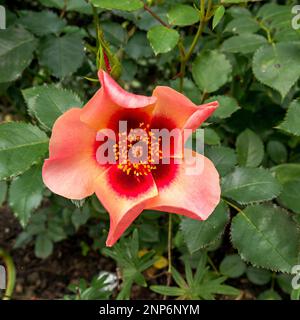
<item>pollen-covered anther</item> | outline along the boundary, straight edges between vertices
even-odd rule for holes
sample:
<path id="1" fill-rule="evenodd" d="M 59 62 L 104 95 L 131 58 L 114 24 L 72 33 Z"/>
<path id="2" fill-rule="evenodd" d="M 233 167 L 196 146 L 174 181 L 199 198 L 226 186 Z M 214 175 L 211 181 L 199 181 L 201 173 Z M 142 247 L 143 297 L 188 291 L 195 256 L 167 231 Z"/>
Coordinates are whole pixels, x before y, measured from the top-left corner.
<path id="1" fill-rule="evenodd" d="M 146 134 L 147 135 L 137 136 L 133 134 L 126 135 L 126 133 L 119 133 L 119 139 L 118 143 L 113 146 L 113 150 L 115 154 L 115 159 L 119 161 L 117 168 L 128 175 L 132 174 L 136 176 L 148 175 L 152 170 L 156 169 L 155 161 L 152 157 L 155 152 L 156 159 L 162 159 L 162 153 L 159 149 L 159 143 L 160 139 L 156 139 L 155 135 L 150 131 L 150 124 L 146 124 L 142 122 L 139 124 L 139 128 L 143 129 Z M 134 145 L 141 141 L 147 144 L 147 158 L 144 154 L 144 148 L 140 145 Z M 130 150 L 134 158 L 134 162 L 131 162 L 128 155 Z"/>

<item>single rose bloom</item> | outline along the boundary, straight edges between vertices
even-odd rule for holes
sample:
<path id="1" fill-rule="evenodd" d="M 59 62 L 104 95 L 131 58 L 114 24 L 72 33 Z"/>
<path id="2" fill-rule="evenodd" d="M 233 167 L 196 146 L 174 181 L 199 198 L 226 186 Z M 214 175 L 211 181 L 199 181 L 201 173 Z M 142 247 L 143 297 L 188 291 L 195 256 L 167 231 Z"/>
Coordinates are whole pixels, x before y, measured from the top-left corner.
<path id="1" fill-rule="evenodd" d="M 168 155 L 170 161 L 162 161 L 164 156 L 159 142 L 157 152 L 159 159 L 159 163 L 151 163 L 151 155 L 147 155 L 148 163 L 142 161 L 131 162 L 129 156 L 120 162 L 121 155 L 126 156 L 129 151 L 134 153 L 137 158 L 146 151 L 134 144 L 141 142 L 136 136 L 122 150 L 121 145 L 125 140 L 120 136 L 119 127 L 120 122 L 126 121 L 129 134 L 131 129 L 142 128 L 146 134 L 143 141 L 153 145 L 151 130 L 156 129 L 178 130 L 182 132 L 186 129 L 195 130 L 211 115 L 218 106 L 217 102 L 197 106 L 182 94 L 166 86 L 159 86 L 155 88 L 151 97 L 142 96 L 126 92 L 104 71 L 100 69 L 98 76 L 102 86 L 83 108 L 72 108 L 58 118 L 53 127 L 49 148 L 49 159 L 45 160 L 42 174 L 45 185 L 53 192 L 69 199 L 82 199 L 95 194 L 108 212 L 110 216 L 110 228 L 106 245 L 111 246 L 119 239 L 122 234 L 144 209 L 158 210 L 182 215 L 199 220 L 206 220 L 220 201 L 220 185 L 218 172 L 210 160 L 198 153 L 192 152 L 193 157 L 200 166 L 200 170 L 195 170 L 195 175 L 188 171 L 190 165 L 178 150 L 185 150 L 176 144 L 170 147 Z M 99 141 L 99 132 L 108 129 L 116 134 L 116 139 L 113 148 L 115 163 L 100 163 L 97 154 L 106 141 Z M 183 161 L 174 161 L 179 159 Z"/>

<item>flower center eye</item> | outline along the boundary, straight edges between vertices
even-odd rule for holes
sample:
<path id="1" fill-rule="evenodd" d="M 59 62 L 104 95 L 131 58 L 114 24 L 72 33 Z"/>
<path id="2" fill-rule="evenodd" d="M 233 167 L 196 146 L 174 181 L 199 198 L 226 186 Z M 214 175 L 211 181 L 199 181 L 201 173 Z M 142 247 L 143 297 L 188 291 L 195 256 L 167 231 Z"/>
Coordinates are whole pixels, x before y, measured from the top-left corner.
<path id="1" fill-rule="evenodd" d="M 133 148 L 133 153 L 136 158 L 141 158 L 143 154 L 143 148 L 140 146 L 135 146 L 131 147 Z"/>
<path id="2" fill-rule="evenodd" d="M 150 125 L 148 124 L 140 123 L 138 130 L 143 134 L 134 134 L 130 133 L 129 135 L 123 133 L 119 133 L 119 139 L 114 148 L 115 158 L 118 163 L 118 168 L 128 175 L 132 174 L 136 176 L 148 175 L 151 171 L 156 169 L 156 161 L 162 160 L 162 152 L 159 144 L 160 138 L 157 139 L 150 130 Z"/>

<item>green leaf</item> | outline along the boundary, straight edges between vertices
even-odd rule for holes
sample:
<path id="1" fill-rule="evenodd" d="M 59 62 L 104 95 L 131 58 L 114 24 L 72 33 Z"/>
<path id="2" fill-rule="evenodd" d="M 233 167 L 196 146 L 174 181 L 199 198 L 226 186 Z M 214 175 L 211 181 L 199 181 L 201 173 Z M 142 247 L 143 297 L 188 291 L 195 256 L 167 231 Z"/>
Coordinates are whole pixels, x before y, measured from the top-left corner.
<path id="1" fill-rule="evenodd" d="M 48 222 L 47 234 L 52 241 L 57 242 L 62 240 L 66 238 L 67 236 L 61 223 L 54 220 L 52 220 Z"/>
<path id="2" fill-rule="evenodd" d="M 281 208 L 271 205 L 264 204 L 251 206 L 240 212 L 233 219 L 231 227 L 231 237 L 233 245 L 237 248 L 240 255 L 245 260 L 256 266 L 270 269 L 276 271 L 291 272 L 292 267 L 298 263 L 298 259 L 300 239 L 300 232 L 296 225 L 288 214 Z"/>
<path id="3" fill-rule="evenodd" d="M 84 0 L 68 0 L 66 10 L 69 11 L 74 11 L 85 14 L 93 14 L 92 9 L 89 3 Z M 63 6 L 65 5 L 64 3 Z"/>
<path id="4" fill-rule="evenodd" d="M 127 35 L 124 28 L 118 23 L 112 22 L 113 21 L 109 21 L 101 23 L 101 26 L 103 30 L 105 39 L 107 41 L 112 45 L 119 47 L 123 45 L 125 43 Z"/>
<path id="5" fill-rule="evenodd" d="M 75 11 L 81 13 L 88 14 L 92 14 L 92 9 L 90 5 L 84 0 L 68 0 L 66 3 L 66 11 Z M 54 8 L 63 9 L 65 6 L 65 2 L 60 0 L 39 0 L 39 2 L 45 6 L 52 8 Z"/>
<path id="6" fill-rule="evenodd" d="M 214 14 L 213 20 L 212 24 L 214 30 L 215 28 L 218 24 L 219 24 L 225 13 L 225 9 L 222 5 L 218 7 Z"/>
<path id="7" fill-rule="evenodd" d="M 271 171 L 275 173 L 276 179 L 282 184 L 284 184 L 291 181 L 300 181 L 300 164 L 296 163 L 286 163 L 288 164 L 284 164 L 276 166 L 271 168 Z"/>
<path id="8" fill-rule="evenodd" d="M 147 36 L 148 39 L 153 50 L 156 55 L 160 53 L 165 53 L 171 51 L 176 45 L 179 39 L 179 33 L 175 30 L 162 26 L 154 26 L 148 31 Z"/>
<path id="9" fill-rule="evenodd" d="M 71 33 L 60 37 L 49 37 L 44 40 L 41 45 L 41 50 L 39 54 L 39 60 L 41 64 L 49 68 L 49 69 L 53 75 L 59 78 L 63 78 L 75 72 L 81 65 L 83 61 L 84 55 L 84 49 L 81 36 L 75 33 Z"/>
<path id="10" fill-rule="evenodd" d="M 6 123 L 0 124 L 0 180 L 18 175 L 29 169 L 30 166 L 38 162 L 47 151 L 48 147 L 48 138 L 45 133 L 38 128 L 30 124 L 13 122 L 11 123 Z"/>
<path id="11" fill-rule="evenodd" d="M 293 289 L 291 293 L 291 300 L 298 300 L 296 301 L 300 300 L 300 288 L 296 289 Z"/>
<path id="12" fill-rule="evenodd" d="M 188 78 L 184 78 L 183 89 L 183 94 L 187 96 L 190 100 L 196 104 L 199 104 L 200 91 L 193 81 Z M 178 79 L 172 80 L 170 82 L 170 86 L 174 89 L 178 91 L 180 91 L 180 79 L 176 78 Z"/>
<path id="13" fill-rule="evenodd" d="M 152 27 L 156 26 L 161 25 L 159 21 L 153 18 L 153 16 L 149 14 L 150 13 L 145 10 L 141 10 L 143 11 L 140 11 L 137 18 L 133 20 L 137 27 L 141 30 L 147 31 L 151 29 Z M 163 6 L 153 6 L 152 8 L 151 6 L 151 11 L 159 17 L 162 21 L 166 21 L 167 19 L 167 8 Z"/>
<path id="14" fill-rule="evenodd" d="M 241 166 L 254 167 L 259 166 L 263 159 L 264 155 L 264 147 L 263 143 L 258 135 L 251 130 L 247 129 L 241 133 L 237 138 L 236 143 L 238 162 Z"/>
<path id="15" fill-rule="evenodd" d="M 228 23 L 224 31 L 225 32 L 229 32 L 239 34 L 245 34 L 254 33 L 260 29 L 259 25 L 256 20 L 251 17 L 240 17 L 239 15 L 239 17 L 232 20 Z"/>
<path id="16" fill-rule="evenodd" d="M 183 289 L 187 288 L 188 286 L 187 282 L 185 280 L 177 270 L 176 270 L 173 266 L 171 271 L 172 275 L 172 276 L 177 285 Z M 191 271 L 189 267 L 188 269 L 187 267 L 187 270 Z M 188 263 L 186 263 L 186 266 L 188 267 Z"/>
<path id="17" fill-rule="evenodd" d="M 213 92 L 217 90 L 225 84 L 229 80 L 232 70 L 231 64 L 230 64 L 225 55 L 221 53 L 216 50 L 205 50 L 199 55 L 193 63 L 192 69 L 193 77 L 196 83 L 201 90 L 208 93 Z"/>
<path id="18" fill-rule="evenodd" d="M 216 131 L 211 128 L 205 128 L 204 131 L 204 138 L 205 144 L 212 145 L 219 145 L 220 143 L 220 138 L 216 132 Z"/>
<path id="19" fill-rule="evenodd" d="M 171 296 L 182 296 L 185 294 L 185 290 L 182 289 L 177 287 L 170 287 L 159 285 L 152 285 L 154 286 L 150 286 L 150 289 L 155 292 L 162 295 Z"/>
<path id="20" fill-rule="evenodd" d="M 145 32 L 140 32 L 138 31 L 130 38 L 125 48 L 125 50 L 129 57 L 130 57 L 135 60 L 142 58 L 146 58 L 152 56 L 153 56 L 153 52 L 150 46 Z"/>
<path id="21" fill-rule="evenodd" d="M 268 29 L 272 31 L 273 38 L 278 42 L 282 41 L 284 42 L 288 41 L 299 40 L 299 30 L 294 30 L 291 26 L 292 19 L 296 16 L 292 12 L 293 5 L 291 4 L 279 5 L 275 3 L 268 3 L 262 6 L 261 6 L 257 14 L 257 19 L 260 20 L 263 25 Z"/>
<path id="22" fill-rule="evenodd" d="M 48 258 L 46 257 L 50 256 L 53 251 L 53 243 L 47 234 L 39 234 L 36 239 L 35 246 L 35 253 L 36 257 L 43 259 Z"/>
<path id="23" fill-rule="evenodd" d="M 231 53 L 239 53 L 246 54 L 251 53 L 255 51 L 263 45 L 265 45 L 267 42 L 266 38 L 260 35 L 254 34 L 243 34 L 239 35 L 233 36 L 224 41 L 221 48 L 223 51 Z"/>
<path id="24" fill-rule="evenodd" d="M 220 277 L 209 281 L 205 281 L 199 286 L 198 290 L 198 294 L 203 298 L 206 300 L 212 300 L 216 294 L 228 295 L 232 295 L 234 296 L 239 295 L 240 291 L 230 286 L 222 284 L 226 279 L 226 277 Z"/>
<path id="25" fill-rule="evenodd" d="M 282 300 L 281 296 L 275 291 L 272 289 L 268 289 L 270 290 L 267 290 L 259 294 L 257 298 L 259 300 Z"/>
<path id="26" fill-rule="evenodd" d="M 282 191 L 278 199 L 280 204 L 293 211 L 300 214 L 300 164 L 288 163 L 290 164 L 284 164 L 274 167 L 270 170 L 275 174 L 276 179 L 282 184 Z"/>
<path id="27" fill-rule="evenodd" d="M 292 87 L 300 77 L 300 43 L 285 42 L 264 46 L 257 50 L 253 57 L 252 67 L 255 77 L 264 84 L 280 92 L 283 99 Z"/>
<path id="28" fill-rule="evenodd" d="M 255 202 L 260 202 L 270 200 L 278 196 L 281 190 L 281 186 L 268 170 L 261 168 L 236 168 L 235 171 L 226 176 L 222 180 L 222 196 L 230 198 L 242 204 L 245 204 Z"/>
<path id="29" fill-rule="evenodd" d="M 244 3 L 251 2 L 251 1 L 254 2 L 258 0 L 221 0 L 221 3 L 234 4 Z"/>
<path id="30" fill-rule="evenodd" d="M 187 26 L 192 25 L 198 22 L 200 17 L 199 13 L 191 6 L 182 4 L 177 4 L 170 9 L 167 14 L 167 19 L 168 17 L 169 24 L 177 26 Z"/>
<path id="31" fill-rule="evenodd" d="M 40 12 L 33 11 L 29 11 L 23 10 L 25 11 L 19 11 L 21 18 L 16 21 L 22 25 L 31 32 L 38 36 L 42 36 L 46 35 L 50 33 L 59 33 L 66 25 L 66 21 L 61 18 L 59 18 L 56 14 L 51 11 L 44 10 Z M 42 27 L 40 26 L 42 22 Z"/>
<path id="32" fill-rule="evenodd" d="M 160 240 L 160 234 L 159 230 L 156 225 L 144 222 L 144 223 L 140 225 L 139 230 L 140 228 L 140 235 L 141 241 L 153 243 L 158 243 Z"/>
<path id="33" fill-rule="evenodd" d="M 276 275 L 276 279 L 277 283 L 282 291 L 288 294 L 290 294 L 292 290 L 292 283 L 293 275 L 285 274 L 278 274 L 280 275 Z"/>
<path id="34" fill-rule="evenodd" d="M 122 61 L 122 69 L 123 71 L 121 76 L 121 80 L 122 80 L 129 83 L 134 80 L 135 77 L 138 70 L 138 68 L 137 64 L 133 61 L 129 59 L 125 59 L 123 60 Z M 151 52 L 152 55 L 152 50 L 149 46 L 149 48 Z"/>
<path id="35" fill-rule="evenodd" d="M 271 281 L 272 275 L 270 271 L 263 269 L 257 268 L 250 266 L 249 266 L 246 271 L 247 277 L 251 282 L 257 285 L 265 285 Z"/>
<path id="36" fill-rule="evenodd" d="M 52 7 L 56 8 L 61 9 L 64 7 L 64 3 L 60 0 L 39 0 L 39 2 L 43 5 L 48 7 Z"/>
<path id="37" fill-rule="evenodd" d="M 76 209 L 73 213 L 71 218 L 72 222 L 76 229 L 77 230 L 78 230 L 80 226 L 84 225 L 88 220 L 90 217 L 90 211 L 88 207 L 86 205 L 82 210 L 80 209 Z"/>
<path id="38" fill-rule="evenodd" d="M 52 127 L 56 119 L 70 108 L 81 107 L 83 104 L 79 97 L 74 93 L 70 91 L 52 85 L 46 86 L 40 86 L 26 89 L 21 91 L 27 104 L 29 113 L 37 119 L 45 129 L 51 130 Z"/>
<path id="39" fill-rule="evenodd" d="M 183 218 L 180 225 L 182 231 L 184 236 L 184 239 L 191 254 L 197 251 L 202 248 L 206 247 L 213 243 L 220 238 L 229 219 L 229 214 L 227 206 L 222 200 L 208 219 L 204 221 L 200 221 L 188 218 Z"/>
<path id="40" fill-rule="evenodd" d="M 7 183 L 4 181 L 0 181 L 0 207 L 1 207 L 6 198 L 7 190 Z"/>
<path id="41" fill-rule="evenodd" d="M 223 119 L 230 117 L 232 114 L 240 108 L 236 100 L 232 97 L 227 96 L 223 95 L 217 95 L 211 97 L 204 102 L 206 103 L 210 102 L 215 101 L 215 100 L 219 102 L 219 106 L 213 114 L 212 117 Z"/>
<path id="42" fill-rule="evenodd" d="M 218 171 L 221 176 L 224 176 L 234 169 L 235 166 L 237 161 L 237 158 L 234 150 L 230 148 L 222 146 L 213 146 L 211 147 L 206 149 L 205 155 L 213 162 Z"/>
<path id="43" fill-rule="evenodd" d="M 241 6 L 232 6 L 226 11 L 234 18 L 241 18 L 241 17 L 246 19 L 247 18 L 251 17 L 252 15 L 249 9 Z"/>
<path id="44" fill-rule="evenodd" d="M 288 155 L 287 149 L 284 144 L 279 141 L 274 140 L 270 140 L 267 145 L 267 147 L 266 149 L 268 154 L 272 161 L 278 164 L 283 163 L 284 163 L 287 161 Z"/>
<path id="45" fill-rule="evenodd" d="M 283 206 L 297 213 L 300 213 L 300 180 L 296 180 L 298 181 L 292 181 L 286 182 L 283 186 L 283 188 L 278 200 Z"/>
<path id="46" fill-rule="evenodd" d="M 40 204 L 42 200 L 43 196 L 43 191 L 42 170 L 41 166 L 34 166 L 23 174 L 12 181 L 9 192 L 9 204 L 13 211 L 15 215 L 18 219 L 23 228 L 27 225 L 30 219 L 32 213 Z"/>
<path id="47" fill-rule="evenodd" d="M 115 10 L 132 11 L 140 9 L 143 7 L 143 2 L 139 0 L 121 0 L 123 1 L 117 0 L 91 0 L 91 2 L 94 6 L 110 10 Z"/>
<path id="48" fill-rule="evenodd" d="M 296 100 L 292 101 L 288 108 L 284 121 L 276 128 L 278 128 L 287 132 L 295 135 L 300 136 L 300 100 Z"/>
<path id="49" fill-rule="evenodd" d="M 20 77 L 23 71 L 30 63 L 33 57 L 33 51 L 35 50 L 37 42 L 31 33 L 22 28 L 18 27 L 12 27 L 5 30 L 0 30 L 0 83 L 4 83 L 8 82 L 13 81 Z"/>
<path id="50" fill-rule="evenodd" d="M 246 270 L 246 265 L 241 259 L 239 255 L 235 254 L 231 255 L 226 255 L 224 259 L 222 261 L 220 265 L 220 272 L 224 275 L 231 278 L 237 278 L 241 276 Z"/>

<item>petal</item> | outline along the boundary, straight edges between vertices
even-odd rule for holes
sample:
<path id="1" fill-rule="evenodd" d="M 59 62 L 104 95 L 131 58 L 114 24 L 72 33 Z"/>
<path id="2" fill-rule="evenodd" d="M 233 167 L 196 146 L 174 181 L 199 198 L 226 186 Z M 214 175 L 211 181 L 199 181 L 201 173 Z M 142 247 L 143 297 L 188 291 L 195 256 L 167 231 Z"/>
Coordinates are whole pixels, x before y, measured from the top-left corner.
<path id="1" fill-rule="evenodd" d="M 115 166 L 113 166 L 100 177 L 97 182 L 96 195 L 109 213 L 110 217 L 110 228 L 106 244 L 108 246 L 112 246 L 120 237 L 123 233 L 142 211 L 145 207 L 147 202 L 158 194 L 156 186 L 153 178 L 150 174 L 146 176 L 141 176 L 137 177 L 133 175 L 127 175 Z"/>
<path id="2" fill-rule="evenodd" d="M 94 145 L 96 140 L 96 130 L 92 129 L 82 122 L 80 120 L 82 109 L 74 108 L 69 110 L 59 117 L 56 121 L 53 127 L 49 147 L 49 157 L 52 158 L 74 156 L 80 153 L 87 153 L 92 154 Z"/>
<path id="3" fill-rule="evenodd" d="M 126 91 L 119 86 L 107 73 L 99 69 L 98 76 L 102 86 L 89 101 L 84 107 L 81 120 L 93 128 L 97 130 L 110 127 L 111 118 L 118 114 L 120 112 L 134 113 L 132 109 L 146 109 L 143 111 L 149 114 L 152 112 L 154 103 L 156 102 L 156 98 L 133 94 Z"/>
<path id="4" fill-rule="evenodd" d="M 153 119 L 152 128 L 160 128 L 161 119 L 166 119 L 170 124 L 168 129 L 176 128 L 183 129 L 185 128 L 194 130 L 200 126 L 215 110 L 219 106 L 217 101 L 202 105 L 197 106 L 186 97 L 184 95 L 169 87 L 161 86 L 157 86 L 153 92 L 153 94 L 157 99 L 157 100 L 153 114 Z"/>
<path id="5" fill-rule="evenodd" d="M 146 107 L 155 103 L 156 102 L 156 98 L 152 96 L 150 97 L 130 93 L 121 88 L 109 74 L 102 70 L 99 70 L 98 75 L 99 79 L 104 90 L 113 102 L 117 105 L 126 108 L 139 108 Z"/>
<path id="6" fill-rule="evenodd" d="M 220 200 L 220 189 L 219 174 L 211 161 L 202 155 L 193 152 L 194 158 L 199 166 L 198 169 L 190 165 L 185 161 L 180 164 L 171 163 L 170 165 L 166 165 L 161 164 L 158 170 L 153 170 L 152 174 L 155 180 L 159 193 L 157 197 L 148 202 L 147 209 L 151 209 L 169 212 L 187 216 L 194 219 L 203 220 L 207 219 L 214 210 Z"/>
<path id="7" fill-rule="evenodd" d="M 45 160 L 42 173 L 44 184 L 53 192 L 69 199 L 81 200 L 82 199 L 92 195 L 95 191 L 95 186 L 97 178 L 103 174 L 107 170 L 99 166 L 92 160 L 85 157 L 68 157 L 64 158 L 57 158 Z"/>
<path id="8" fill-rule="evenodd" d="M 70 199 L 82 199 L 94 193 L 95 189 L 94 184 L 97 177 L 103 173 L 106 169 L 98 164 L 95 157 L 96 131 L 90 128 L 82 122 L 80 120 L 81 109 L 74 108 L 69 110 L 57 119 L 53 127 L 49 148 L 49 159 L 45 161 L 42 174 L 44 183 L 49 189 L 55 193 Z"/>

